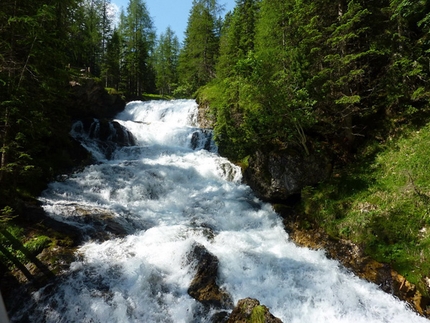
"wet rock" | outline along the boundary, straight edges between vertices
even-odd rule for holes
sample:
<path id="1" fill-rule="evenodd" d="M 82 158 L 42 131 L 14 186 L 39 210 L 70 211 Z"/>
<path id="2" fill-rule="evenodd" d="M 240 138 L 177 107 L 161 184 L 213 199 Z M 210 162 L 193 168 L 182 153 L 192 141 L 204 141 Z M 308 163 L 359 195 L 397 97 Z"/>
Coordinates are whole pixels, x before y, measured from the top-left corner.
<path id="1" fill-rule="evenodd" d="M 331 165 L 327 156 L 322 153 L 311 153 L 307 155 L 303 152 L 287 149 L 289 150 L 282 150 L 256 151 L 248 160 L 249 165 L 245 170 L 243 176 L 246 183 L 251 187 L 258 197 L 266 201 L 272 202 L 287 201 L 300 193 L 305 186 L 314 185 L 326 179 L 329 175 L 331 171 Z"/>
<path id="2" fill-rule="evenodd" d="M 189 295 L 204 305 L 219 308 L 232 308 L 233 304 L 230 295 L 219 287 L 216 281 L 217 279 L 219 260 L 203 246 L 196 243 L 190 252 L 187 256 L 187 262 L 195 265 L 196 273 L 187 291 Z"/>
<path id="3" fill-rule="evenodd" d="M 124 237 L 129 231 L 130 224 L 108 209 L 80 206 L 75 206 L 72 217 L 70 219 L 87 226 L 81 227 L 83 233 L 93 239 L 96 239 L 100 241 L 105 241 L 113 236 L 118 237 Z"/>
<path id="4" fill-rule="evenodd" d="M 51 235 L 56 235 L 56 233 L 66 236 L 70 239 L 70 246 L 74 247 L 80 244 L 83 240 L 83 236 L 81 231 L 77 228 L 73 226 L 63 222 L 58 221 L 46 215 L 44 210 L 39 202 L 35 204 L 31 204 L 27 203 L 24 207 L 19 218 L 21 222 L 26 224 L 30 228 L 36 228 L 41 225 L 44 228 L 48 228 L 46 233 L 48 233 Z"/>
<path id="5" fill-rule="evenodd" d="M 115 144 L 121 147 L 126 146 L 132 146 L 136 144 L 133 135 L 125 128 L 116 121 L 110 121 L 106 119 L 99 120 L 92 118 L 85 118 L 79 121 L 81 122 L 74 127 L 74 131 L 90 138 L 106 142 L 110 142 Z"/>
<path id="6" fill-rule="evenodd" d="M 194 132 L 192 135 L 191 140 L 191 149 L 195 150 L 198 146 L 199 142 L 199 137 L 200 137 L 198 132 Z"/>
<path id="7" fill-rule="evenodd" d="M 236 306 L 233 311 L 228 318 L 227 323 L 282 323 L 282 321 L 271 314 L 269 310 L 266 306 L 260 304 L 258 300 L 250 298 L 239 300 Z"/>
<path id="8" fill-rule="evenodd" d="M 221 311 L 219 312 L 214 314 L 210 319 L 210 323 L 225 323 L 227 322 L 229 317 L 229 313 L 225 311 Z"/>
<path id="9" fill-rule="evenodd" d="M 89 138 L 97 144 L 101 152 L 103 152 L 107 159 L 111 158 L 113 152 L 119 147 L 132 146 L 137 145 L 134 136 L 129 131 L 116 121 L 111 121 L 106 119 L 100 120 L 92 118 L 85 118 L 75 122 L 72 128 L 73 135 L 76 139 L 76 140 L 85 142 Z"/>
<path id="10" fill-rule="evenodd" d="M 135 140 L 132 134 L 126 129 L 116 121 L 109 121 L 105 119 L 99 122 L 99 129 L 98 134 L 93 134 L 95 139 L 99 139 L 99 140 L 112 142 L 121 147 L 126 146 L 131 146 L 135 145 Z"/>
<path id="11" fill-rule="evenodd" d="M 208 151 L 211 151 L 212 147 L 212 130 L 204 129 L 197 129 L 192 135 L 190 143 L 191 147 L 191 149 L 195 150 L 198 149 L 204 149 Z"/>

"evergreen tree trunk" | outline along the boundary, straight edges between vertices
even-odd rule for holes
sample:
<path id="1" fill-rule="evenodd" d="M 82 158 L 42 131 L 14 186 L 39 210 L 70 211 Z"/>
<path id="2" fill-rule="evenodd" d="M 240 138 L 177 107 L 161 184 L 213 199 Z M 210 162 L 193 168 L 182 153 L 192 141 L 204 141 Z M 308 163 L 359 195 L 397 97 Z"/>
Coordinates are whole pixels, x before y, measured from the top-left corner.
<path id="1" fill-rule="evenodd" d="M 9 131 L 8 130 L 9 126 L 8 117 L 9 111 L 8 107 L 5 108 L 4 117 L 4 121 L 2 139 L 2 148 L 0 152 L 1 153 L 0 168 L 0 184 L 4 185 L 3 184 L 6 180 L 6 168 L 8 161 L 8 142 L 7 140 Z"/>

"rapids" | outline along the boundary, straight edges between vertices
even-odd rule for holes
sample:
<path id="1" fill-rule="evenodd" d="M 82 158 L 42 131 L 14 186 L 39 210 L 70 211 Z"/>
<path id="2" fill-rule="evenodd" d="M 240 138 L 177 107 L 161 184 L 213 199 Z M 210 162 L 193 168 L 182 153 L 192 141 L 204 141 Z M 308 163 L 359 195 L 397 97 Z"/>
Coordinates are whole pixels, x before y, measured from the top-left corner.
<path id="1" fill-rule="evenodd" d="M 269 205 L 258 200 L 248 186 L 241 184 L 241 170 L 218 155 L 210 131 L 199 129 L 197 122 L 197 104 L 191 100 L 171 101 L 131 102 L 115 119 L 133 134 L 136 145 L 118 147 L 106 157 L 100 145 L 95 145 L 79 126 L 75 126 L 71 133 L 82 141 L 84 146 L 91 150 L 97 161 L 83 170 L 57 182 L 52 182 L 40 198 L 49 216 L 85 230 L 91 225 L 76 213 L 78 208 L 104 210 L 122 226 L 127 234 L 102 241 L 88 239 L 78 250 L 76 261 L 55 282 L 33 293 L 31 303 L 23 305 L 22 311 L 12 314 L 12 322 L 182 322 L 210 322 L 212 317 L 219 309 L 205 307 L 188 295 L 187 291 L 194 274 L 194 268 L 185 260 L 194 243 L 200 243 L 219 259 L 218 285 L 231 295 L 235 304 L 240 298 L 253 297 L 271 309 L 271 313 L 286 323 L 330 322 L 357 323 L 385 322 L 390 323 L 415 323 L 428 321 L 413 312 L 402 302 L 383 292 L 375 285 L 358 278 L 346 270 L 336 261 L 327 259 L 323 251 L 315 251 L 298 247 L 290 241 L 280 218 Z"/>

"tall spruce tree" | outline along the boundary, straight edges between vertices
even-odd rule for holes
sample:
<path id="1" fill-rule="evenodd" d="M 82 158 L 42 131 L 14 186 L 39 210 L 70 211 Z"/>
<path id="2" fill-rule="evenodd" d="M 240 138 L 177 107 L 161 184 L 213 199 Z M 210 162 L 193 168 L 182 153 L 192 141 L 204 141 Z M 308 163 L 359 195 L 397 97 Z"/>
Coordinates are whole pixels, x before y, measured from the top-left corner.
<path id="1" fill-rule="evenodd" d="M 386 89 L 386 114 L 394 119 L 412 118 L 415 119 L 421 117 L 421 110 L 430 104 L 430 87 L 427 81 L 430 73 L 430 3 L 426 1 L 391 0 L 389 6 L 391 27 L 387 32 L 390 36 L 390 41 L 386 48 L 389 53 L 389 62 L 386 69 L 387 73 L 383 82 Z"/>
<path id="2" fill-rule="evenodd" d="M 324 113 L 331 118 L 330 123 L 341 124 L 343 130 L 339 135 L 347 145 L 352 145 L 354 139 L 354 130 L 355 124 L 354 117 L 360 114 L 363 110 L 362 100 L 369 84 L 365 84 L 370 80 L 368 78 L 371 72 L 371 67 L 368 63 L 371 55 L 377 55 L 377 53 L 372 47 L 372 39 L 370 19 L 372 13 L 371 9 L 361 5 L 358 1 L 342 1 L 333 4 L 333 9 L 337 11 L 337 18 L 328 29 L 329 33 L 326 43 L 328 47 L 324 62 L 328 71 L 322 69 L 322 73 L 326 73 L 327 79 L 323 87 L 327 98 L 320 103 L 325 104 Z"/>
<path id="3" fill-rule="evenodd" d="M 218 79 L 227 77 L 236 71 L 233 67 L 235 66 L 238 61 L 246 58 L 250 52 L 254 50 L 255 34 L 255 30 L 258 17 L 260 0 L 237 0 L 233 13 L 228 14 L 223 29 L 222 36 L 220 42 L 220 54 L 216 69 Z"/>
<path id="4" fill-rule="evenodd" d="M 178 59 L 180 48 L 179 41 L 173 30 L 169 26 L 165 32 L 161 34 L 155 51 L 155 60 L 156 84 L 159 92 L 163 95 L 171 95 L 177 86 L 178 78 L 178 74 L 177 70 L 178 64 Z"/>
<path id="5" fill-rule="evenodd" d="M 123 56 L 125 72 L 122 73 L 125 78 L 126 91 L 131 95 L 140 96 L 145 92 L 149 92 L 154 91 L 155 85 L 155 78 L 150 58 L 155 46 L 155 33 L 152 20 L 147 9 L 146 4 L 143 0 L 130 0 L 126 14 L 121 14 L 120 30 L 124 43 L 124 51 Z"/>
<path id="6" fill-rule="evenodd" d="M 285 146 L 295 145 L 302 148 L 304 152 L 308 153 L 306 130 L 314 124 L 313 107 L 315 100 L 311 98 L 306 87 L 306 81 L 308 77 L 308 67 L 310 63 L 310 47 L 307 41 L 311 38 L 317 42 L 320 35 L 315 25 L 315 11 L 313 2 L 297 0 L 284 1 L 276 0 L 263 0 L 261 4 L 261 15 L 257 26 L 256 43 L 256 55 L 262 63 L 258 73 L 260 78 L 262 94 L 259 100 L 263 108 L 256 117 L 260 123 L 260 137 L 267 142 L 277 142 Z"/>
<path id="7" fill-rule="evenodd" d="M 111 34 L 111 29 L 113 18 L 109 10 L 110 0 L 83 0 L 80 4 L 72 13 L 74 19 L 70 34 L 70 62 L 73 67 L 81 69 L 85 67 L 90 74 L 100 76 L 105 54 L 107 41 Z"/>
<path id="8" fill-rule="evenodd" d="M 218 5 L 216 0 L 194 0 L 187 26 L 183 47 L 180 53 L 178 71 L 179 69 L 179 82 L 185 95 L 190 96 L 201 86 L 206 84 L 215 77 L 215 66 L 219 49 L 219 20 L 216 15 L 218 12 Z"/>

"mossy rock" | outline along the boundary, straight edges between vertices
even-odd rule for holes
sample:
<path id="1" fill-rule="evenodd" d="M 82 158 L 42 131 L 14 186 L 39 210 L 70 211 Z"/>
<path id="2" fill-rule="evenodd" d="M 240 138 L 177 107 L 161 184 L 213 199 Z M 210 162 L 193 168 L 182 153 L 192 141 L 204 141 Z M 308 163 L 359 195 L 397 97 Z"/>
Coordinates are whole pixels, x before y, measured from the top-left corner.
<path id="1" fill-rule="evenodd" d="M 260 304 L 258 300 L 250 298 L 246 298 L 238 301 L 237 306 L 235 307 L 228 320 L 227 323 L 282 323 L 282 321 L 271 314 L 269 310 L 266 306 Z"/>

